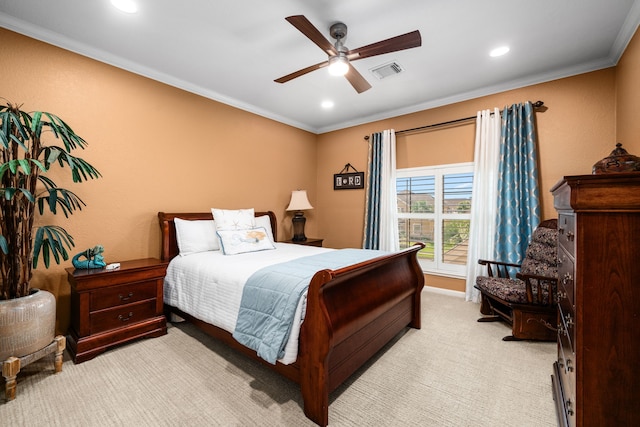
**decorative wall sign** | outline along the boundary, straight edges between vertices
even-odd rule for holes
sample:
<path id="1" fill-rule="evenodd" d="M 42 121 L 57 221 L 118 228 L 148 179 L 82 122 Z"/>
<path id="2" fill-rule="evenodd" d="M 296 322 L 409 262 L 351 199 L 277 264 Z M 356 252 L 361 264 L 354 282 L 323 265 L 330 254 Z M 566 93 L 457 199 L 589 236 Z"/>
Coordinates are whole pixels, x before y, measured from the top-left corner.
<path id="1" fill-rule="evenodd" d="M 359 172 L 348 162 L 339 174 L 334 174 L 334 190 L 355 189 L 364 189 L 364 172 Z M 355 172 L 349 172 L 350 167 Z"/>

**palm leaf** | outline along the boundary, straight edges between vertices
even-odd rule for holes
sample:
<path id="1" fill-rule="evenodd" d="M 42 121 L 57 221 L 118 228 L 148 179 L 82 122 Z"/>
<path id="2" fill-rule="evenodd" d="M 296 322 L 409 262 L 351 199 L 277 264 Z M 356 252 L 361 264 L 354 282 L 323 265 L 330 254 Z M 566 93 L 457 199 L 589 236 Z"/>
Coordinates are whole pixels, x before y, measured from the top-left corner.
<path id="1" fill-rule="evenodd" d="M 9 148 L 11 141 L 13 141 L 26 151 L 29 151 L 23 140 L 29 140 L 29 133 L 21 121 L 19 116 L 12 111 L 8 110 L 0 113 L 0 119 L 2 123 L 2 130 L 1 134 L 2 144 L 5 149 Z M 14 135 L 14 130 L 18 132 L 18 136 Z"/>
<path id="2" fill-rule="evenodd" d="M 72 177 L 74 182 L 82 182 L 87 180 L 101 177 L 100 172 L 94 167 L 84 160 L 74 156 L 66 151 L 62 147 L 54 146 L 49 146 L 44 149 L 44 156 L 46 160 L 46 165 L 48 168 L 50 164 L 48 161 L 49 159 L 56 160 L 61 167 L 67 165 L 71 168 Z"/>
<path id="3" fill-rule="evenodd" d="M 86 141 L 75 133 L 70 126 L 57 116 L 53 114 L 44 112 L 44 115 L 49 118 L 50 122 L 47 123 L 52 130 L 55 136 L 63 141 L 67 152 L 77 148 L 83 148 L 87 145 Z"/>
<path id="4" fill-rule="evenodd" d="M 35 159 L 14 159 L 0 165 L 0 177 L 2 177 L 8 170 L 15 175 L 20 167 L 25 175 L 31 175 L 31 168 L 30 163 L 32 163 L 38 167 L 42 172 L 46 172 L 47 170 L 43 164 L 39 160 Z"/>
<path id="5" fill-rule="evenodd" d="M 30 127 L 32 134 L 37 137 L 40 137 L 42 131 L 43 125 L 43 123 L 41 119 L 42 117 L 42 112 L 37 111 L 33 113 L 33 118 Z"/>
<path id="6" fill-rule="evenodd" d="M 1 188 L 0 191 L 1 192 L 3 193 L 6 200 L 11 200 L 11 199 L 15 194 L 18 191 L 24 194 L 27 199 L 32 203 L 35 203 L 35 199 L 32 193 L 28 190 L 24 188 L 20 188 L 8 187 L 6 188 Z"/>
<path id="7" fill-rule="evenodd" d="M 57 214 L 57 208 L 61 209 L 66 217 L 67 217 L 77 210 L 82 210 L 82 206 L 87 206 L 76 194 L 69 190 L 55 187 L 55 183 L 49 179 L 41 176 L 39 179 L 45 186 L 47 190 L 46 195 L 38 197 L 37 201 L 39 212 L 42 216 L 46 205 L 53 214 Z"/>
<path id="8" fill-rule="evenodd" d="M 48 268 L 50 264 L 51 254 L 59 265 L 61 256 L 63 260 L 68 260 L 69 256 L 66 248 L 70 249 L 75 246 L 72 237 L 62 227 L 56 226 L 42 226 L 37 229 L 34 240 L 33 261 L 33 267 L 36 269 L 40 254 L 42 254 L 44 265 Z"/>

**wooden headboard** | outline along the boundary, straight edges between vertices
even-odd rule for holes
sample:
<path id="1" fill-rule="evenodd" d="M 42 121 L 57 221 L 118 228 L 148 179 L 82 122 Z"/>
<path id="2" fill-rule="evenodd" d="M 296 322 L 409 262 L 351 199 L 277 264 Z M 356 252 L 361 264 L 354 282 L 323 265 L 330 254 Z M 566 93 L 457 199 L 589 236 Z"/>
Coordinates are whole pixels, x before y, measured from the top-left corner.
<path id="1" fill-rule="evenodd" d="M 179 253 L 177 244 L 174 220 L 176 218 L 187 220 L 209 220 L 213 219 L 212 211 L 201 213 L 171 213 L 159 212 L 158 214 L 161 233 L 161 257 L 162 261 L 169 261 Z M 275 214 L 270 210 L 265 212 L 255 212 L 255 217 L 267 215 L 269 216 L 274 238 L 277 240 L 277 220 Z"/>

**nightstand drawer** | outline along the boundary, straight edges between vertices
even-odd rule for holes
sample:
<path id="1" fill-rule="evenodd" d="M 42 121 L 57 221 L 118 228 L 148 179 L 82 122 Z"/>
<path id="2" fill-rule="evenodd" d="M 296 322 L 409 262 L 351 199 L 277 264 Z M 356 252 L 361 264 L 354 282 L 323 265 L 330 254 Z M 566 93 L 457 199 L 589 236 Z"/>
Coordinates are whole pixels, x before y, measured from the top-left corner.
<path id="1" fill-rule="evenodd" d="M 148 281 L 132 284 L 105 288 L 93 291 L 90 298 L 90 311 L 94 312 L 99 310 L 106 309 L 149 299 L 156 297 L 156 279 Z"/>
<path id="2" fill-rule="evenodd" d="M 124 326 L 148 319 L 155 315 L 156 303 L 155 298 L 142 302 L 103 310 L 91 313 L 90 318 L 90 326 L 91 334 L 95 334 L 113 329 L 121 328 Z"/>

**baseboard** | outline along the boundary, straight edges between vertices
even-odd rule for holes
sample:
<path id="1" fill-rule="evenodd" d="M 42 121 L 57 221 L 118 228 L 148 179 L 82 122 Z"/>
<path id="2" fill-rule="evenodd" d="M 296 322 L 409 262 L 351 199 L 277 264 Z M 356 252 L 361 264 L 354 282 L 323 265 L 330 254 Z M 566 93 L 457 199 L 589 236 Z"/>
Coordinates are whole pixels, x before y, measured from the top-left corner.
<path id="1" fill-rule="evenodd" d="M 428 286 L 424 286 L 424 291 L 430 292 L 447 295 L 461 298 L 465 299 L 465 293 L 460 291 L 451 290 L 442 288 Z"/>

